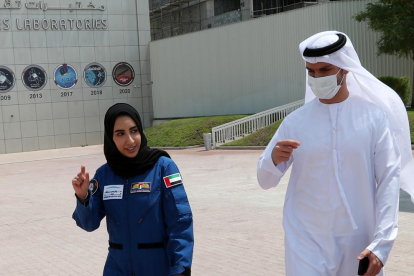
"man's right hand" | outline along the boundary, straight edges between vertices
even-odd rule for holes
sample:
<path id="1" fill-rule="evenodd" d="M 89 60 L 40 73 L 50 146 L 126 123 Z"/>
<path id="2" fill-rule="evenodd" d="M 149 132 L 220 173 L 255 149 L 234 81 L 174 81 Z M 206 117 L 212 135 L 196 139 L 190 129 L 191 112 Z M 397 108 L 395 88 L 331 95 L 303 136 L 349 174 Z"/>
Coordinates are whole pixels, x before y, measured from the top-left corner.
<path id="1" fill-rule="evenodd" d="M 300 142 L 293 140 L 280 140 L 282 141 L 278 141 L 275 147 L 272 152 L 272 160 L 275 165 L 275 166 L 283 162 L 285 162 L 289 160 L 292 154 L 294 149 L 296 149 L 300 146 Z"/>
<path id="2" fill-rule="evenodd" d="M 81 172 L 78 173 L 72 180 L 72 185 L 75 192 L 78 197 L 82 199 L 87 197 L 88 196 L 89 182 L 89 173 L 87 172 L 85 172 L 85 166 L 81 166 Z"/>

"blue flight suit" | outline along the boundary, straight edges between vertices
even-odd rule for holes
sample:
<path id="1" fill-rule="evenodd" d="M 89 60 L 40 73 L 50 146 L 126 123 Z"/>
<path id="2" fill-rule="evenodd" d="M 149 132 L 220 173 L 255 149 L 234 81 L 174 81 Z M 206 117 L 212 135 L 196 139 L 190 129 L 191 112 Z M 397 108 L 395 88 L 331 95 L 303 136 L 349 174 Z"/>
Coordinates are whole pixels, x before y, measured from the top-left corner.
<path id="1" fill-rule="evenodd" d="M 102 219 L 106 216 L 107 228 L 109 235 L 109 251 L 103 273 L 104 276 L 169 276 L 183 273 L 187 269 L 191 268 L 194 241 L 192 213 L 182 182 L 168 188 L 163 178 L 180 172 L 172 160 L 166 157 L 160 157 L 154 167 L 143 174 L 127 179 L 115 175 L 106 163 L 97 170 L 92 183 L 98 182 L 98 188 L 88 201 L 83 204 L 78 200 L 73 216 L 78 226 L 87 231 L 93 231 L 98 228 Z M 104 200 L 105 186 L 109 185 L 123 185 L 122 199 L 112 199 Z M 144 183 L 144 192 L 139 189 L 131 190 L 132 186 L 137 187 L 137 183 Z M 148 192 L 148 182 L 150 187 Z"/>

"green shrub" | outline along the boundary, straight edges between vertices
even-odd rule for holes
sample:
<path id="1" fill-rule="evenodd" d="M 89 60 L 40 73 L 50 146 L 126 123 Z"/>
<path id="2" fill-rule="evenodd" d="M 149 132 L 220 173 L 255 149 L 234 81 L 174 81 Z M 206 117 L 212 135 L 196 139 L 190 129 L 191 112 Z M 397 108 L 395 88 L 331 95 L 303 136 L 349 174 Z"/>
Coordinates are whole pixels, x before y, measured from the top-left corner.
<path id="1" fill-rule="evenodd" d="M 413 108 L 406 110 L 408 111 L 408 115 L 410 127 L 411 137 L 411 144 L 414 144 L 414 108 Z"/>
<path id="2" fill-rule="evenodd" d="M 394 90 L 400 97 L 405 105 L 407 106 L 410 104 L 409 102 L 411 94 L 411 90 L 409 78 L 407 77 L 383 76 L 385 77 L 379 77 L 378 79 L 385 84 Z"/>

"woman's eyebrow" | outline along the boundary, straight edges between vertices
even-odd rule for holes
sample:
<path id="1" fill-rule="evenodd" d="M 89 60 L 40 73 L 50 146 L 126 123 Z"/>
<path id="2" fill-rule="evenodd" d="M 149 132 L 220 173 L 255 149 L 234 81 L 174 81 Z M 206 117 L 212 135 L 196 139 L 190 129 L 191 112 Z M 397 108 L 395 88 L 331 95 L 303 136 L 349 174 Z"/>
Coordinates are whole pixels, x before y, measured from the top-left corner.
<path id="1" fill-rule="evenodd" d="M 129 129 L 131 130 L 139 127 L 136 126 L 134 126 Z"/>
<path id="2" fill-rule="evenodd" d="M 113 132 L 123 132 L 125 130 L 116 130 Z"/>

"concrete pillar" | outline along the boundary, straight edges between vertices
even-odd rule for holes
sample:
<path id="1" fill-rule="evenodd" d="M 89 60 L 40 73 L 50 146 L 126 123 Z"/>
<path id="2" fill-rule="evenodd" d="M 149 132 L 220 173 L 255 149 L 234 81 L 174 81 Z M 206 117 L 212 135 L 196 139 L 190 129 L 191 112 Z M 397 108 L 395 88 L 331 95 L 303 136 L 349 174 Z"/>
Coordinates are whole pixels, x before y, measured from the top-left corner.
<path id="1" fill-rule="evenodd" d="M 251 18 L 251 12 L 252 0 L 240 0 L 240 8 L 241 12 L 242 20 L 243 21 L 247 20 Z"/>
<path id="2" fill-rule="evenodd" d="M 207 18 L 214 17 L 214 0 L 207 0 L 206 3 Z"/>

